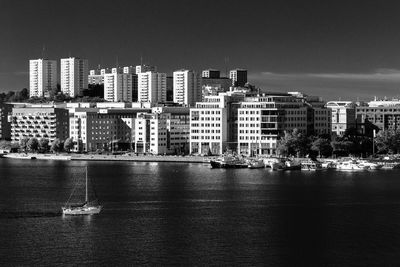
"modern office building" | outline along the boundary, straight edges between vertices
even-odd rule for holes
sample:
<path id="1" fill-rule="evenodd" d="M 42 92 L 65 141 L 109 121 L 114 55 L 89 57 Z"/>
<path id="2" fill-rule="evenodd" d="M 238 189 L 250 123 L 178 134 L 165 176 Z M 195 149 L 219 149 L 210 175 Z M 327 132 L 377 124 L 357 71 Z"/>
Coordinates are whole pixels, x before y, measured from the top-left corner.
<path id="1" fill-rule="evenodd" d="M 220 72 L 219 70 L 211 69 L 206 69 L 208 70 L 203 70 L 202 73 L 202 78 L 207 78 L 216 79 L 220 78 Z"/>
<path id="2" fill-rule="evenodd" d="M 157 103 L 166 101 L 167 87 L 167 77 L 165 73 L 149 72 L 143 72 L 138 74 L 138 102 L 146 102 Z"/>
<path id="3" fill-rule="evenodd" d="M 247 70 L 243 69 L 234 69 L 236 70 L 231 70 L 229 74 L 229 77 L 232 81 L 232 86 L 239 87 L 243 87 L 247 82 Z"/>
<path id="4" fill-rule="evenodd" d="M 61 90 L 64 94 L 73 98 L 79 96 L 83 95 L 83 90 L 88 88 L 88 60 L 72 57 L 61 59 L 61 71 L 60 69 Z"/>
<path id="5" fill-rule="evenodd" d="M 152 113 L 165 114 L 170 114 L 167 120 L 167 154 L 174 154 L 178 155 L 183 154 L 188 154 L 189 152 L 190 123 L 190 109 L 187 107 L 152 107 Z"/>
<path id="6" fill-rule="evenodd" d="M 84 108 L 78 107 L 70 110 L 70 135 L 73 139 L 75 144 L 74 151 L 89 151 L 104 150 L 109 151 L 133 149 L 133 147 L 135 136 L 135 120 L 138 113 L 151 111 L 151 109 L 135 108 L 113 108 L 109 107 L 105 108 Z"/>
<path id="7" fill-rule="evenodd" d="M 189 70 L 180 70 L 173 72 L 173 101 L 182 105 L 187 106 L 194 106 L 196 102 L 201 100 L 201 78 L 199 74 L 193 71 Z"/>
<path id="8" fill-rule="evenodd" d="M 52 142 L 55 138 L 59 138 L 62 141 L 68 138 L 69 134 L 69 115 L 67 109 L 50 107 L 20 107 L 12 109 L 11 122 L 11 141 L 18 141 L 22 138 L 45 138 Z"/>
<path id="9" fill-rule="evenodd" d="M 347 129 L 354 128 L 356 127 L 356 104 L 351 101 L 330 101 L 326 103 L 326 107 L 331 110 L 331 119 L 332 133 L 338 136 L 342 136 Z"/>
<path id="10" fill-rule="evenodd" d="M 245 95 L 242 93 L 234 93 L 229 92 L 225 93 L 221 93 L 217 96 L 206 96 L 202 102 L 197 102 L 194 108 L 190 108 L 190 154 L 221 154 L 228 150 L 232 150 L 236 151 L 237 145 L 237 119 L 237 103 L 243 101 Z"/>
<path id="11" fill-rule="evenodd" d="M 373 124 L 381 130 L 396 130 L 400 129 L 400 100 L 396 99 L 388 100 L 376 100 L 368 102 L 366 106 L 356 106 L 356 115 L 357 123 L 364 124 L 367 122 Z M 366 129 L 363 130 L 365 133 Z"/>
<path id="12" fill-rule="evenodd" d="M 104 75 L 104 100 L 112 102 L 118 102 L 123 101 L 132 102 L 133 85 L 133 81 L 132 74 L 116 73 L 108 73 Z"/>
<path id="13" fill-rule="evenodd" d="M 238 110 L 238 152 L 246 155 L 267 154 L 275 154 L 278 140 L 282 136 L 284 131 L 291 131 L 296 128 L 302 133 L 307 134 L 307 108 L 301 100 L 287 94 L 281 94 L 265 94 L 252 97 L 247 97 L 244 101 L 240 103 L 240 107 Z"/>
<path id="14" fill-rule="evenodd" d="M 163 113 L 138 113 L 135 122 L 135 139 L 134 141 L 135 153 L 165 154 L 167 153 L 167 121 L 171 114 Z"/>
<path id="15" fill-rule="evenodd" d="M 29 60 L 29 67 L 30 97 L 48 97 L 51 90 L 57 88 L 57 63 L 55 60 L 41 59 L 34 60 Z"/>

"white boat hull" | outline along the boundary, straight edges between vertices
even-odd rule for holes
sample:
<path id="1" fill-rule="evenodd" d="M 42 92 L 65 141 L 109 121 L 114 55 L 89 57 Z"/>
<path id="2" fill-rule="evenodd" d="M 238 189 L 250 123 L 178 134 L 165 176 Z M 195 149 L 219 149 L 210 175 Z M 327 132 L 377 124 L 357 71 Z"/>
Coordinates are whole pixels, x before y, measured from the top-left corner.
<path id="1" fill-rule="evenodd" d="M 63 207 L 62 210 L 63 215 L 88 215 L 97 214 L 101 212 L 102 206 L 86 206 L 82 207 Z"/>

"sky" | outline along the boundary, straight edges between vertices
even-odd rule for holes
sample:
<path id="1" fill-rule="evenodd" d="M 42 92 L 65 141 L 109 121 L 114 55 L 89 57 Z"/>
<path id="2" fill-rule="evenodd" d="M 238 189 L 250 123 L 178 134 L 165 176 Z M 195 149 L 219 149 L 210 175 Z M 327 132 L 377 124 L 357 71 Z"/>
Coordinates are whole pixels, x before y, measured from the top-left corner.
<path id="1" fill-rule="evenodd" d="M 243 1 L 203 0 L 199 1 L 183 0 L 115 0 L 111 1 L 93 0 L 0 0 L 0 91 L 19 90 L 29 86 L 29 60 L 44 57 L 57 60 L 71 56 L 89 59 L 90 68 L 106 67 L 138 65 L 142 58 L 144 63 L 156 65 L 160 71 L 170 74 L 177 69 L 186 68 L 200 71 L 207 68 L 217 68 L 225 75 L 226 69 L 243 68 L 248 70 L 250 82 L 265 91 L 300 91 L 312 95 L 321 95 L 325 100 L 350 99 L 368 100 L 374 97 L 399 97 L 400 90 L 400 1 L 337 0 L 327 1 L 261 1 L 249 0 Z"/>

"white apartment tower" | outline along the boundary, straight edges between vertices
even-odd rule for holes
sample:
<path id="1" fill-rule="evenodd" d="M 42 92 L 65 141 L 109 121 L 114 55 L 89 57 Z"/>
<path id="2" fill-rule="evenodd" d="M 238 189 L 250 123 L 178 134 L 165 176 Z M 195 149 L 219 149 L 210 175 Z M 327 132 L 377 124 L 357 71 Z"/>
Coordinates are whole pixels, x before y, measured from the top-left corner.
<path id="1" fill-rule="evenodd" d="M 201 101 L 201 78 L 199 74 L 193 71 L 189 70 L 180 70 L 173 72 L 173 102 L 181 104 L 187 106 L 194 106 L 197 101 Z"/>
<path id="2" fill-rule="evenodd" d="M 135 73 L 138 74 L 143 72 L 147 72 L 149 71 L 153 72 L 157 72 L 157 68 L 154 66 L 149 65 L 145 65 L 141 64 L 142 65 L 137 65 L 135 68 Z"/>
<path id="3" fill-rule="evenodd" d="M 48 96 L 48 92 L 52 89 L 57 87 L 57 63 L 55 60 L 39 59 L 34 60 L 30 60 L 29 71 L 30 69 L 30 97 L 39 97 Z"/>
<path id="4" fill-rule="evenodd" d="M 120 101 L 132 102 L 132 74 L 116 73 L 108 73 L 104 75 L 104 100 L 112 102 L 122 102 Z"/>
<path id="5" fill-rule="evenodd" d="M 66 95 L 71 97 L 75 97 L 82 94 L 83 89 L 88 89 L 88 60 L 71 57 L 67 58 L 61 59 L 61 91 Z"/>
<path id="6" fill-rule="evenodd" d="M 167 79 L 167 75 L 164 73 L 151 72 L 150 71 L 146 72 L 138 73 L 138 102 L 149 102 L 153 103 L 164 102 L 166 101 Z"/>

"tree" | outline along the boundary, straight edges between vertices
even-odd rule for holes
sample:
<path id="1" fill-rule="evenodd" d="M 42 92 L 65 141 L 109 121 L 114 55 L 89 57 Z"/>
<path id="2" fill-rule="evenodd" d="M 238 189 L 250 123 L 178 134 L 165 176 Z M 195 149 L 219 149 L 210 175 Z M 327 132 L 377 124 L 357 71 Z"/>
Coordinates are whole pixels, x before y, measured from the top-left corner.
<path id="1" fill-rule="evenodd" d="M 29 139 L 26 145 L 27 150 L 31 152 L 37 151 L 38 149 L 38 144 L 39 144 L 37 139 L 33 137 Z"/>
<path id="2" fill-rule="evenodd" d="M 56 138 L 52 143 L 50 149 L 53 153 L 55 153 L 61 151 L 61 142 L 59 138 Z"/>
<path id="3" fill-rule="evenodd" d="M 41 138 L 39 141 L 39 151 L 43 153 L 47 152 L 49 148 L 49 140 L 45 138 Z"/>
<path id="4" fill-rule="evenodd" d="M 292 155 L 294 156 L 307 154 L 308 150 L 308 143 L 309 143 L 306 136 L 301 133 L 298 129 L 295 129 L 291 132 L 285 131 L 283 136 L 278 142 L 277 146 L 277 150 L 278 154 L 288 156 Z"/>
<path id="5" fill-rule="evenodd" d="M 19 141 L 19 146 L 22 151 L 26 151 L 27 145 L 27 143 L 29 139 L 26 137 L 22 137 Z"/>
<path id="6" fill-rule="evenodd" d="M 68 152 L 70 152 L 70 151 L 74 146 L 73 138 L 67 138 L 64 143 L 64 150 Z"/>
<path id="7" fill-rule="evenodd" d="M 326 157 L 331 155 L 333 150 L 331 144 L 329 140 L 324 138 L 317 138 L 313 140 L 311 144 L 311 150 L 317 152 L 319 156 L 323 156 Z"/>
<path id="8" fill-rule="evenodd" d="M 12 141 L 2 140 L 0 142 L 0 149 L 5 150 L 10 150 L 12 145 L 11 142 Z"/>

